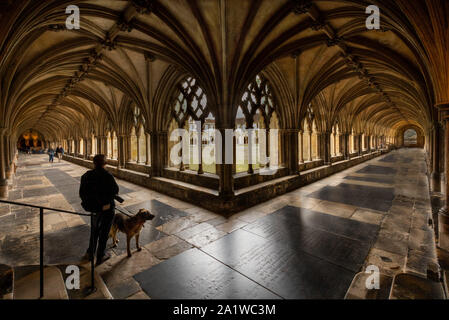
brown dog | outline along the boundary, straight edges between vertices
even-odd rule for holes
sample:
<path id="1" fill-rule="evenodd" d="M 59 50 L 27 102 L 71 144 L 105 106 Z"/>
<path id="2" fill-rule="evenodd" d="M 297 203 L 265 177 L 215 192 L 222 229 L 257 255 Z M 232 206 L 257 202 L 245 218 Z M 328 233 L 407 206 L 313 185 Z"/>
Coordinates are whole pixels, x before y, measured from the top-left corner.
<path id="1" fill-rule="evenodd" d="M 140 209 L 138 213 L 130 218 L 125 215 L 120 213 L 115 214 L 112 226 L 109 235 L 113 240 L 113 247 L 116 247 L 119 240 L 117 238 L 117 232 L 120 231 L 126 234 L 127 240 L 127 249 L 128 257 L 132 256 L 130 248 L 130 241 L 135 235 L 137 251 L 141 251 L 141 248 L 139 244 L 139 238 L 140 232 L 146 221 L 152 220 L 155 216 L 145 209 Z"/>

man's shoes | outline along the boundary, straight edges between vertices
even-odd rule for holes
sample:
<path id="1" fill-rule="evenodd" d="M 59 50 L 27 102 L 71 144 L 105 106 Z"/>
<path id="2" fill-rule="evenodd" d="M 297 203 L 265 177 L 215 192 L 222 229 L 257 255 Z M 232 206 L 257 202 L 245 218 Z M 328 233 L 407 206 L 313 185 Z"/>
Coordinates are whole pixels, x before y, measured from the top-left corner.
<path id="1" fill-rule="evenodd" d="M 106 254 L 104 255 L 100 258 L 97 258 L 96 266 L 98 266 L 102 264 L 104 262 L 110 259 L 111 257 L 111 255 L 110 254 Z"/>

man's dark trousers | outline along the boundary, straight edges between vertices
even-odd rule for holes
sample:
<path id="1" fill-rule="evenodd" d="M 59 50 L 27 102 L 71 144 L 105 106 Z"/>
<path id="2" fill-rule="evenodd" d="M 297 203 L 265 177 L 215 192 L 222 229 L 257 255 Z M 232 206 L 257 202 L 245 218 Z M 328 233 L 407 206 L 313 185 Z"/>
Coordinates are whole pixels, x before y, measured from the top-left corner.
<path id="1" fill-rule="evenodd" d="M 112 206 L 109 210 L 103 211 L 95 214 L 93 221 L 94 225 L 93 239 L 94 255 L 97 250 L 97 260 L 101 259 L 105 254 L 106 245 L 108 240 L 110 230 L 114 216 L 114 209 Z M 91 250 L 92 238 L 90 238 L 88 251 L 90 254 Z M 98 243 L 98 249 L 96 248 Z"/>

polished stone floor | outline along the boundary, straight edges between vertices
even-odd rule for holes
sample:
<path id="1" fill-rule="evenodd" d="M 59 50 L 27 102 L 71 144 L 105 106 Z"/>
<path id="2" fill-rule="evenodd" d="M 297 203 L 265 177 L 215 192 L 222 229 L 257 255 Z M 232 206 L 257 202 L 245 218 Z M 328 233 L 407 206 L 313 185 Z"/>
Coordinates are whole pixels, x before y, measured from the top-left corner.
<path id="1" fill-rule="evenodd" d="M 119 247 L 110 250 L 113 257 L 97 269 L 115 298 L 252 298 L 256 299 L 315 298 L 387 298 L 394 274 L 406 271 L 425 276 L 430 265 L 436 263 L 436 257 L 433 232 L 428 223 L 431 212 L 424 151 L 416 149 L 401 149 L 359 165 L 234 215 L 226 218 L 193 205 L 123 181 L 118 181 L 126 210 L 133 212 L 145 207 L 156 214 L 156 218 L 144 227 L 141 237 L 142 251 L 138 252 L 132 243 L 133 257 L 127 258 L 124 238 L 121 233 Z M 67 162 L 49 164 L 45 156 L 23 155 L 9 194 L 11 200 L 82 212 L 78 195 L 79 179 L 87 169 Z M 36 210 L 0 205 L 0 264 L 19 265 L 37 264 L 38 259 L 38 216 Z M 77 264 L 86 249 L 89 231 L 89 218 L 48 211 L 45 215 L 45 262 L 52 264 Z M 375 294 L 364 289 L 364 271 L 368 265 L 377 265 L 382 273 L 381 289 Z"/>

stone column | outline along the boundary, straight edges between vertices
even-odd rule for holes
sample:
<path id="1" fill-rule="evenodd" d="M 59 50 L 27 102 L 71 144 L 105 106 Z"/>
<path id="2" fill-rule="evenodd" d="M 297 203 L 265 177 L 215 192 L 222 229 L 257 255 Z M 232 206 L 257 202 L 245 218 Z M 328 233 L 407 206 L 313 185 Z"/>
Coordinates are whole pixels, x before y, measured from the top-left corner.
<path id="1" fill-rule="evenodd" d="M 198 157 L 199 161 L 198 170 L 197 174 L 202 174 L 204 173 L 203 169 L 202 148 L 202 131 L 204 124 L 204 120 L 201 120 L 200 123 L 200 127 L 198 131 Z"/>
<path id="2" fill-rule="evenodd" d="M 141 163 L 140 152 L 140 134 L 138 134 L 136 135 L 137 145 L 137 163 Z"/>
<path id="3" fill-rule="evenodd" d="M 308 161 L 312 161 L 312 135 L 313 133 L 310 129 L 308 133 L 309 143 L 309 157 Z"/>
<path id="4" fill-rule="evenodd" d="M 334 148 L 333 152 L 334 150 L 333 155 L 336 156 L 337 156 L 337 133 L 335 129 L 333 133 L 334 143 Z"/>
<path id="5" fill-rule="evenodd" d="M 233 198 L 234 194 L 234 182 L 233 171 L 235 170 L 236 156 L 236 139 L 233 135 L 226 136 L 226 130 L 232 130 L 228 132 L 233 132 L 234 129 L 230 127 L 228 128 L 225 127 L 221 128 L 217 126 L 216 129 L 221 135 L 221 155 L 217 151 L 216 155 L 218 159 L 216 159 L 216 171 L 219 178 L 219 196 L 225 200 L 229 200 Z M 219 137 L 218 132 L 215 141 L 217 149 L 220 148 L 219 141 Z M 232 161 L 226 161 L 227 157 L 230 158 L 232 157 Z M 232 149 L 232 155 L 230 155 Z"/>
<path id="6" fill-rule="evenodd" d="M 12 173 L 11 169 L 10 155 L 11 151 L 10 146 L 10 138 L 9 134 L 5 133 L 4 136 L 4 144 L 5 148 L 4 151 L 5 171 L 6 179 L 10 180 Z"/>
<path id="7" fill-rule="evenodd" d="M 431 190 L 434 192 L 441 192 L 440 169 L 439 171 L 440 163 L 439 164 L 440 157 L 440 142 L 439 138 L 440 134 L 440 125 L 438 122 L 434 122 L 432 130 L 432 162 L 431 185 Z"/>
<path id="8" fill-rule="evenodd" d="M 150 138 L 148 133 L 145 134 L 146 150 L 146 160 L 145 164 L 148 165 L 150 165 L 150 149 L 151 147 L 150 142 Z"/>
<path id="9" fill-rule="evenodd" d="M 91 148 L 92 144 L 90 140 L 91 139 L 86 138 L 82 139 L 84 140 L 84 159 L 88 159 L 90 154 L 91 154 Z"/>
<path id="10" fill-rule="evenodd" d="M 104 137 L 100 136 L 96 136 L 96 140 L 97 148 L 96 153 L 98 154 L 102 154 L 103 151 L 102 146 L 102 138 Z"/>
<path id="11" fill-rule="evenodd" d="M 132 157 L 131 141 L 131 137 L 130 135 L 126 135 L 125 138 L 126 148 L 125 146 L 126 154 L 125 152 L 126 156 L 125 161 L 126 163 L 131 161 Z"/>
<path id="12" fill-rule="evenodd" d="M 5 163 L 5 158 L 3 155 L 5 152 L 4 140 L 4 136 L 6 132 L 6 128 L 0 128 L 0 198 L 4 198 L 4 199 L 8 197 L 8 182 L 6 178 Z"/>
<path id="13" fill-rule="evenodd" d="M 161 176 L 163 169 L 167 166 L 168 154 L 168 139 L 167 135 L 168 135 L 167 131 L 155 131 L 151 136 L 151 160 L 152 176 Z"/>
<path id="14" fill-rule="evenodd" d="M 74 141 L 74 148 L 75 148 L 74 152 L 74 156 L 78 156 L 79 154 L 79 141 L 80 140 L 76 139 Z"/>
<path id="15" fill-rule="evenodd" d="M 297 129 L 286 129 L 285 131 L 284 129 L 285 135 L 285 142 L 284 146 L 286 149 L 286 163 L 288 167 L 290 175 L 291 174 L 297 174 L 298 172 L 298 134 L 299 130 Z"/>
<path id="16" fill-rule="evenodd" d="M 253 140 L 254 132 L 252 129 L 252 123 L 249 123 L 247 127 L 251 129 L 247 129 L 248 135 L 248 171 L 246 171 L 250 174 L 252 174 L 254 173 L 253 166 L 253 151 L 252 153 L 253 145 Z"/>
<path id="17" fill-rule="evenodd" d="M 348 133 L 344 133 L 343 138 L 344 136 L 344 158 L 347 160 L 351 159 L 350 158 L 350 152 L 349 148 L 350 142 L 349 144 L 350 134 Z"/>
<path id="18" fill-rule="evenodd" d="M 324 164 L 327 165 L 331 165 L 331 144 L 330 146 L 331 140 L 331 133 L 329 132 L 324 132 L 323 134 L 322 132 L 322 137 L 321 142 L 322 146 L 320 148 L 322 151 L 322 159 L 324 160 Z"/>
<path id="19" fill-rule="evenodd" d="M 362 134 L 358 134 L 357 136 L 358 150 L 358 156 L 361 156 L 362 154 Z"/>
<path id="20" fill-rule="evenodd" d="M 271 163 L 270 154 L 270 146 L 271 148 L 270 139 L 270 128 L 267 128 L 266 131 L 266 151 L 265 149 L 266 153 L 267 162 L 265 166 L 267 167 L 265 168 L 270 168 L 270 161 Z M 235 138 L 234 139 L 235 141 Z"/>
<path id="21" fill-rule="evenodd" d="M 127 136 L 122 134 L 117 137 L 118 141 L 117 151 L 118 153 L 117 157 L 118 163 L 118 168 L 124 168 L 126 163 L 127 153 Z"/>
<path id="22" fill-rule="evenodd" d="M 444 196 L 445 204 L 439 212 L 438 216 L 439 238 L 438 242 L 439 247 L 447 251 L 449 250 L 449 185 L 449 178 L 448 180 L 449 174 L 449 104 L 437 105 L 440 112 L 440 119 L 444 128 L 445 135 L 444 138 L 444 158 L 445 184 L 445 188 Z"/>
<path id="23" fill-rule="evenodd" d="M 300 163 L 304 163 L 303 148 L 304 147 L 303 144 L 303 130 L 300 130 L 299 133 L 299 157 L 300 157 L 299 161 Z"/>

